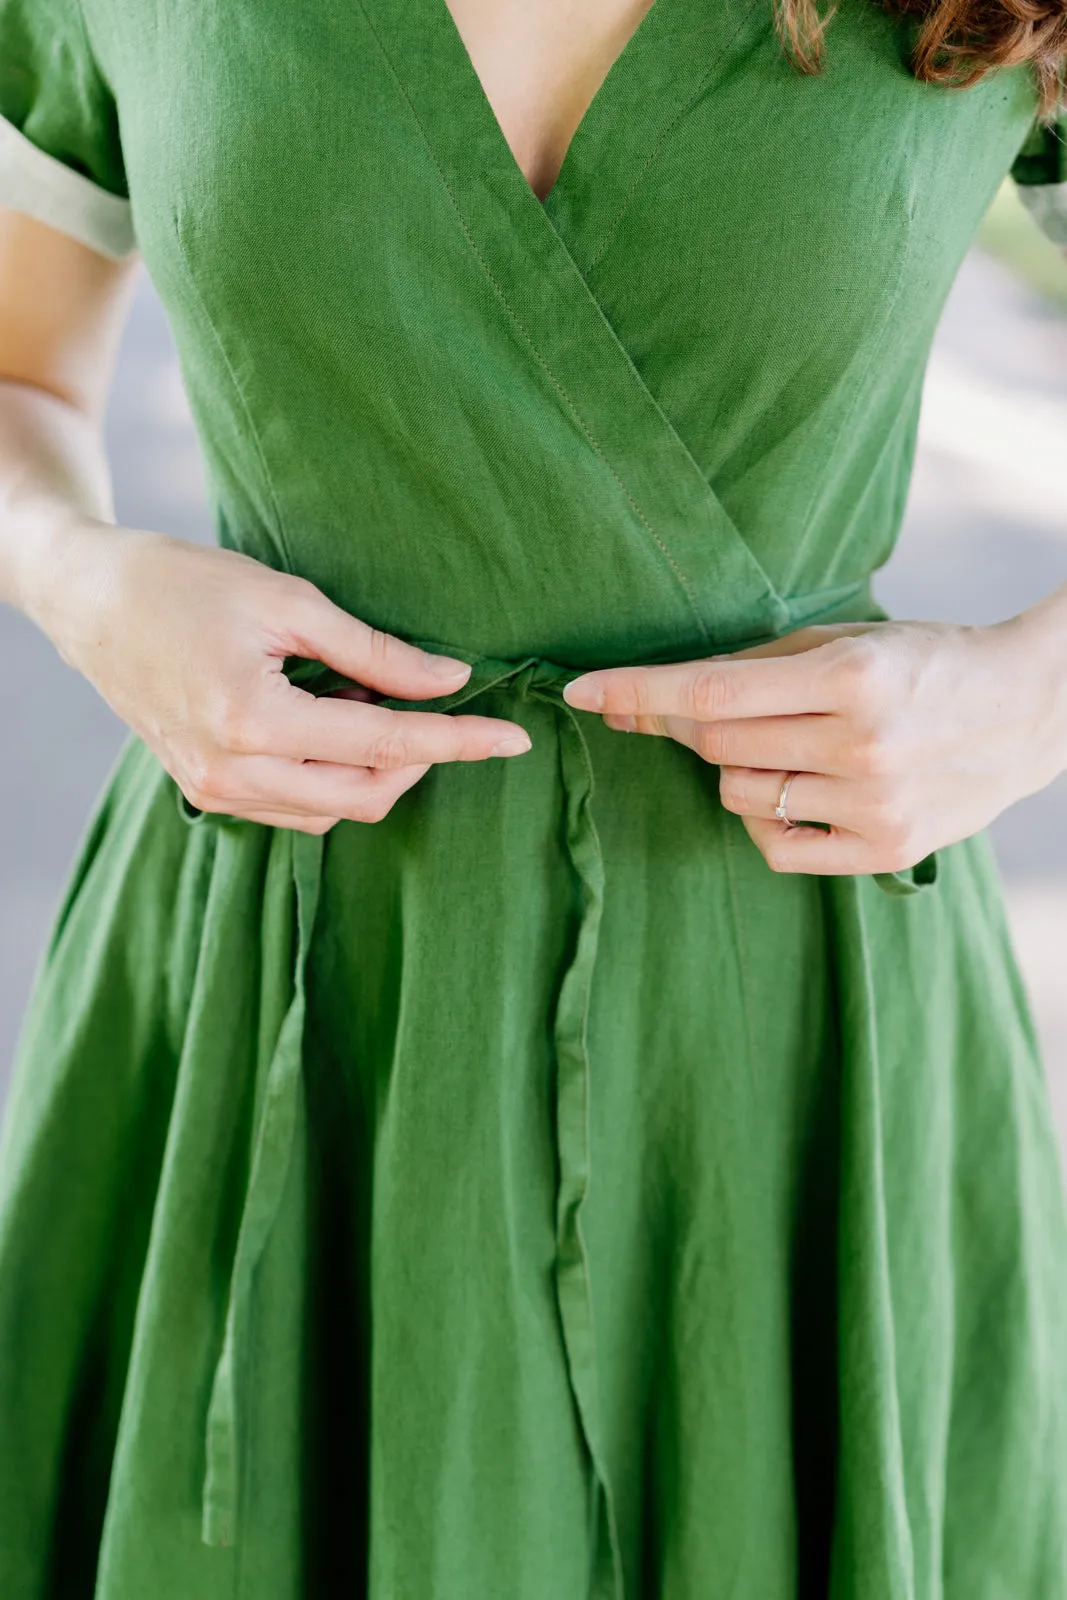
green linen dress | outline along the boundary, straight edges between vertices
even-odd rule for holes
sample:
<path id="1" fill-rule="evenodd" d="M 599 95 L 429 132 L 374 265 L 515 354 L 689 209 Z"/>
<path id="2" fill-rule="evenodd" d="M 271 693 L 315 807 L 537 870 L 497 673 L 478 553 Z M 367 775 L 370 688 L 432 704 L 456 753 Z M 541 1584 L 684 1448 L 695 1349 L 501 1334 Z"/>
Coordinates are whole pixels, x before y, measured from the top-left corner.
<path id="1" fill-rule="evenodd" d="M 562 702 L 561 686 L 582 668 L 725 652 L 818 619 L 882 618 L 869 578 L 894 547 L 907 491 L 925 361 L 942 304 L 985 208 L 1008 170 L 1052 195 L 1064 177 L 1025 70 L 1004 71 L 967 92 L 917 84 L 905 65 L 911 29 L 865 0 L 841 0 L 822 76 L 800 77 L 782 57 L 767 0 L 656 0 L 593 100 L 543 207 L 513 159 L 443 0 L 0 0 L 0 196 L 119 257 L 138 246 L 168 314 L 207 462 L 219 541 L 310 579 L 360 618 L 475 663 L 469 684 L 445 703 L 522 721 L 534 748 L 518 760 L 436 766 L 377 826 L 341 822 L 323 839 L 194 810 L 145 744 L 129 736 L 86 828 L 24 1020 L 0 1155 L 0 1598 L 66 1600 L 1052 1600 L 1067 1598 L 1067 1227 L 1047 1088 L 985 833 L 880 877 L 775 875 L 718 796 L 717 771 L 671 741 L 627 738 Z M 322 693 L 340 681 L 320 663 L 289 661 L 292 681 Z"/>

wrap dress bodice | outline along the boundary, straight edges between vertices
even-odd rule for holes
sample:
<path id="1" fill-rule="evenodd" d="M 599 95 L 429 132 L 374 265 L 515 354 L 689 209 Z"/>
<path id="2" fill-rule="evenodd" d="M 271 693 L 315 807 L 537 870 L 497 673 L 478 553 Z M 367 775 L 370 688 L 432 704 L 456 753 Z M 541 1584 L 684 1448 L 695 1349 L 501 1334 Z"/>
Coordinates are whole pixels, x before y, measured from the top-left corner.
<path id="1" fill-rule="evenodd" d="M 790 67 L 764 0 L 655 0 L 595 94 L 543 204 L 518 169 L 443 0 L 286 4 L 279 0 L 48 0 L 47 31 L 24 0 L 0 3 L 0 113 L 58 160 L 127 202 L 136 238 L 170 321 L 206 464 L 219 542 L 307 579 L 366 622 L 474 663 L 452 705 L 523 722 L 533 749 L 518 761 L 434 767 L 379 825 L 341 822 L 322 838 L 195 810 L 140 739 L 128 737 L 84 835 L 26 1014 L 0 1158 L 0 1563 L 3 1600 L 295 1600 L 303 1595 L 409 1600 L 1067 1600 L 1067 1231 L 1045 1080 L 985 833 L 875 878 L 776 876 L 718 798 L 715 770 L 669 740 L 627 740 L 562 701 L 561 686 L 583 668 L 726 652 L 815 621 L 884 618 L 870 583 L 897 538 L 908 488 L 926 357 L 944 300 L 982 214 L 1034 127 L 1035 91 L 1025 69 L 1003 70 L 965 92 L 917 83 L 906 65 L 912 27 L 865 0 L 842 0 L 817 77 Z M 345 681 L 316 661 L 290 660 L 292 682 L 321 693 Z"/>

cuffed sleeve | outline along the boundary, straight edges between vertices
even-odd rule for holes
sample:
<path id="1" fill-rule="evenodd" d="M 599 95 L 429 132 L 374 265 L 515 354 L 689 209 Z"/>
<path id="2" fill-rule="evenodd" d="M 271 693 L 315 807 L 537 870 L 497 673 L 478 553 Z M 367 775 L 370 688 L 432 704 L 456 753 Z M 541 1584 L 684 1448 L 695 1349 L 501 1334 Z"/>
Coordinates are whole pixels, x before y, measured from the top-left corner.
<path id="1" fill-rule="evenodd" d="M 0 0 L 0 204 L 31 216 L 74 237 L 111 258 L 123 259 L 137 248 L 120 138 L 117 104 L 89 40 L 79 0 Z"/>
<path id="2" fill-rule="evenodd" d="M 1067 247 L 1067 113 L 1050 124 L 1035 124 L 1017 157 L 1011 170 L 1021 201 L 1047 236 L 1056 244 Z"/>

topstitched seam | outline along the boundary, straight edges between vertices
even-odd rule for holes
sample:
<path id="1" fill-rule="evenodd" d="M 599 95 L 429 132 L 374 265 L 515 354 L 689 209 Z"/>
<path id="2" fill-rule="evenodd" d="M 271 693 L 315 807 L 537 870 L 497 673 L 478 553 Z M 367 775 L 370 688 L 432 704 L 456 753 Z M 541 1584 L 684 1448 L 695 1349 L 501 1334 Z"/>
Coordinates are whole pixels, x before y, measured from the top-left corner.
<path id="1" fill-rule="evenodd" d="M 446 191 L 469 246 L 493 287 L 504 308 L 543 370 L 554 386 L 583 433 L 671 567 L 682 586 L 703 634 L 707 632 L 689 579 L 662 538 L 656 531 L 605 454 L 573 400 L 551 369 L 521 320 L 512 307 L 504 291 L 478 248 L 417 111 L 397 73 L 367 13 L 362 0 L 358 0 L 371 33 L 400 93 L 408 105 L 430 157 Z"/>
<path id="2" fill-rule="evenodd" d="M 622 218 L 625 214 L 649 168 L 657 158 L 680 120 L 685 116 L 702 93 L 710 76 L 725 57 L 741 32 L 750 14 L 751 5 L 745 12 L 735 30 L 719 52 L 708 65 L 696 88 L 686 101 L 679 107 L 652 147 L 623 199 L 618 212 L 608 225 L 600 246 L 589 260 L 585 271 L 592 273 L 606 251 Z"/>
<path id="3" fill-rule="evenodd" d="M 222 361 L 240 405 L 260 466 L 273 510 L 276 529 L 289 572 L 294 574 L 298 572 L 286 530 L 275 483 L 267 461 L 262 442 L 245 393 L 202 294 L 186 250 L 179 217 L 174 215 L 174 228 L 185 277 Z"/>

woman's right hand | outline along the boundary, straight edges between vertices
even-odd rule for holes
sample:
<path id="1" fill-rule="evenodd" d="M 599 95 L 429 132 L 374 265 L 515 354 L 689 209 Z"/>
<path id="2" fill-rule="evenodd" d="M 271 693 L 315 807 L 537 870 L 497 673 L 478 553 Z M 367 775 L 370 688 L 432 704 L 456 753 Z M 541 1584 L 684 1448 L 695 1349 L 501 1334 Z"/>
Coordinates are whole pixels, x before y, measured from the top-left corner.
<path id="1" fill-rule="evenodd" d="M 467 664 L 423 651 L 367 625 L 333 603 L 310 581 L 273 569 L 243 553 L 80 518 L 60 547 L 64 581 L 51 584 L 49 614 L 40 619 L 65 660 L 88 678 L 114 710 L 149 746 L 192 804 L 201 809 L 320 835 L 341 819 L 378 822 L 432 764 L 524 753 L 530 740 L 518 724 L 488 717 L 394 710 L 373 703 L 376 694 L 418 701 L 455 692 L 470 674 Z M 316 696 L 293 685 L 281 669 L 286 656 L 318 660 L 364 687 L 345 694 Z"/>

